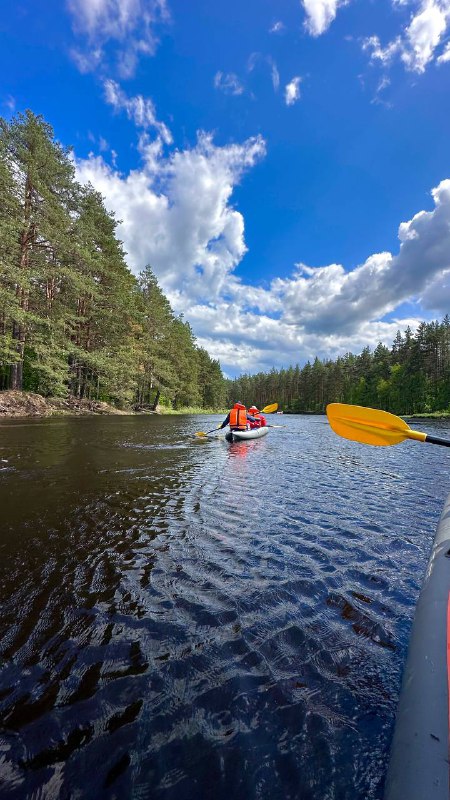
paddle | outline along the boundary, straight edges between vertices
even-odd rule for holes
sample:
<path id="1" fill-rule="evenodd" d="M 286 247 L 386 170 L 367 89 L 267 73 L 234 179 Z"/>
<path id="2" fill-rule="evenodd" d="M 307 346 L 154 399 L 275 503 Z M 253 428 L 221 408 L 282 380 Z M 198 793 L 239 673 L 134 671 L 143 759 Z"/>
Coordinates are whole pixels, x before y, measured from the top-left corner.
<path id="1" fill-rule="evenodd" d="M 267 414 L 276 412 L 278 408 L 278 403 L 274 403 L 264 407 L 260 413 L 265 413 Z"/>
<path id="2" fill-rule="evenodd" d="M 195 433 L 195 436 L 200 437 L 205 437 L 212 433 L 216 432 L 216 431 L 220 430 L 220 426 L 219 426 L 214 429 L 208 432 L 206 432 L 200 431 Z"/>
<path id="3" fill-rule="evenodd" d="M 450 440 L 441 439 L 418 431 L 412 430 L 404 420 L 388 412 L 359 406 L 334 403 L 327 405 L 326 411 L 329 423 L 334 432 L 344 438 L 363 443 L 378 446 L 387 446 L 397 444 L 408 439 L 450 447 Z"/>
<path id="4" fill-rule="evenodd" d="M 260 413 L 272 413 L 276 411 L 278 407 L 278 403 L 274 403 L 264 407 Z M 195 433 L 195 436 L 200 437 L 205 437 L 212 433 L 217 432 L 215 431 L 220 430 L 221 426 L 218 427 L 208 432 L 199 431 Z M 270 427 L 275 427 L 274 425 Z"/>

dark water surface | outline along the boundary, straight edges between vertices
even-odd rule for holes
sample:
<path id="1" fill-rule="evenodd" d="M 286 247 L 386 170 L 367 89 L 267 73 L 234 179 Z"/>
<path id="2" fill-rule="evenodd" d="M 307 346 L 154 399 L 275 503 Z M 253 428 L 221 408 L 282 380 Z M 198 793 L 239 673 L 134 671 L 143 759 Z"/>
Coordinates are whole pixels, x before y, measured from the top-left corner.
<path id="1" fill-rule="evenodd" d="M 151 798 L 157 800 L 252 800 L 368 800 L 382 797 L 388 750 L 413 611 L 442 504 L 450 489 L 450 454 L 446 449 L 412 442 L 389 448 L 369 448 L 336 438 L 323 417 L 271 417 L 271 421 L 287 425 L 259 441 L 228 445 L 223 439 L 193 440 L 188 434 L 215 426 L 218 417 L 121 417 L 8 421 L 0 424 L 0 712 L 0 774 L 2 798 Z M 450 424 L 425 420 L 417 427 L 440 436 L 450 435 Z"/>

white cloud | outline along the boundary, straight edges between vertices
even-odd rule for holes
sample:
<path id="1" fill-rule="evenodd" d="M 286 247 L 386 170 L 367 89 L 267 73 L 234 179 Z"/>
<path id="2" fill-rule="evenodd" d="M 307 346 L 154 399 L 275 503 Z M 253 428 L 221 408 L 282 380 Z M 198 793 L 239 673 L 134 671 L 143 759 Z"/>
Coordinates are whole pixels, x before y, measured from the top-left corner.
<path id="1" fill-rule="evenodd" d="M 244 87 L 235 73 L 223 73 L 222 71 L 218 71 L 214 78 L 214 84 L 215 88 L 221 90 L 226 94 L 235 95 L 240 95 L 244 93 Z"/>
<path id="2" fill-rule="evenodd" d="M 79 68 L 83 72 L 94 70 L 112 55 L 122 77 L 129 77 L 133 75 L 139 58 L 143 55 L 152 55 L 155 51 L 157 43 L 155 29 L 158 24 L 168 20 L 169 16 L 166 0 L 68 0 L 67 6 L 73 18 L 75 33 L 87 39 L 87 46 L 73 50 L 73 56 Z"/>
<path id="3" fill-rule="evenodd" d="M 402 44 L 401 37 L 398 37 L 391 42 L 384 48 L 382 47 L 378 36 L 374 35 L 363 39 L 362 46 L 363 51 L 370 52 L 371 61 L 380 61 L 384 66 L 388 66 L 396 55 L 401 51 Z"/>
<path id="4" fill-rule="evenodd" d="M 437 59 L 437 63 L 440 64 L 445 63 L 450 61 L 450 42 L 449 42 L 442 53 Z"/>
<path id="5" fill-rule="evenodd" d="M 218 359 L 229 375 L 241 370 L 267 369 L 274 365 L 302 362 L 315 356 L 335 357 L 348 351 L 358 352 L 380 340 L 390 345 L 398 328 L 418 325 L 422 308 L 444 313 L 450 306 L 450 180 L 443 180 L 432 192 L 434 207 L 429 211 L 421 211 L 399 226 L 399 249 L 395 255 L 388 252 L 370 255 L 363 263 L 350 270 L 338 263 L 315 268 L 299 264 L 290 277 L 274 279 L 268 286 L 248 286 L 233 273 L 246 253 L 243 215 L 231 205 L 233 191 L 245 172 L 265 156 L 265 143 L 260 137 L 219 148 L 208 134 L 201 134 L 195 147 L 164 156 L 161 137 L 151 142 L 143 135 L 139 143 L 144 165 L 124 176 L 98 156 L 76 161 L 79 180 L 90 183 L 105 196 L 106 205 L 122 220 L 117 231 L 128 252 L 128 261 L 135 273 L 150 262 L 177 313 L 183 310 L 202 346 Z M 405 302 L 416 304 L 418 317 L 402 318 L 396 311 Z"/>
<path id="6" fill-rule="evenodd" d="M 436 279 L 429 284 L 421 296 L 421 303 L 423 307 L 437 313 L 444 315 L 450 313 L 450 270 L 446 270 L 438 275 Z"/>
<path id="7" fill-rule="evenodd" d="M 388 108 L 392 108 L 392 104 L 388 101 L 384 99 L 383 92 L 389 87 L 391 83 L 390 78 L 385 75 L 383 75 L 379 81 L 375 91 L 375 93 L 371 101 L 372 104 L 382 105 Z"/>
<path id="8" fill-rule="evenodd" d="M 271 27 L 269 30 L 270 33 L 274 33 L 277 34 L 281 33 L 285 30 L 285 26 L 283 22 L 281 21 L 276 21 Z"/>
<path id="9" fill-rule="evenodd" d="M 446 30 L 450 8 L 447 3 L 443 4 L 432 0 L 425 0 L 418 14 L 413 17 L 410 24 L 406 30 L 405 44 L 402 53 L 402 58 L 407 68 L 420 73 L 424 71 L 428 63 L 432 59 L 434 52 Z"/>
<path id="10" fill-rule="evenodd" d="M 247 72 L 252 73 L 258 65 L 262 65 L 265 68 L 267 64 L 270 69 L 272 84 L 275 91 L 278 91 L 280 82 L 280 77 L 277 65 L 271 54 L 266 56 L 259 52 L 253 52 L 250 56 L 247 63 Z"/>
<path id="11" fill-rule="evenodd" d="M 441 43 L 450 23 L 450 0 L 421 0 L 419 7 L 412 16 L 402 32 L 383 48 L 378 37 L 372 36 L 364 40 L 363 49 L 371 52 L 371 59 L 380 61 L 385 65 L 389 65 L 395 57 L 399 57 L 409 72 L 423 73 L 429 64 L 434 60 L 436 51 Z M 440 63 L 450 59 L 445 52 L 436 60 Z M 401 2 L 397 1 L 396 5 L 407 5 L 407 0 Z"/>
<path id="12" fill-rule="evenodd" d="M 280 83 L 280 77 L 278 69 L 276 64 L 274 60 L 269 56 L 269 62 L 271 66 L 271 74 L 273 87 L 275 91 L 278 91 Z"/>
<path id="13" fill-rule="evenodd" d="M 300 98 L 300 86 L 302 79 L 300 76 L 296 76 L 285 87 L 285 99 L 286 105 L 290 106 L 297 102 Z"/>
<path id="14" fill-rule="evenodd" d="M 312 36 L 318 36 L 325 32 L 336 17 L 338 7 L 345 5 L 348 0 L 302 0 L 302 4 L 305 10 L 307 17 L 305 25 Z"/>
<path id="15" fill-rule="evenodd" d="M 77 162 L 78 177 L 84 183 L 89 181 L 105 196 L 107 205 L 122 221 L 119 226 L 119 236 L 124 241 L 130 266 L 137 272 L 148 263 L 153 265 L 164 287 L 176 301 L 180 297 L 180 310 L 184 310 L 187 297 L 199 297 L 208 302 L 228 288 L 232 271 L 246 253 L 243 216 L 230 205 L 230 198 L 243 173 L 264 156 L 265 144 L 262 138 L 256 137 L 243 143 L 217 147 L 209 135 L 201 134 L 196 146 L 190 150 L 176 151 L 166 158 L 162 154 L 161 140 L 150 142 L 144 137 L 140 139 L 140 149 L 145 162 L 142 169 L 131 171 L 126 177 L 108 166 L 101 156 Z"/>
<path id="16" fill-rule="evenodd" d="M 267 369 L 271 366 L 305 361 L 316 356 L 335 357 L 348 351 L 358 352 L 366 345 L 373 346 L 380 340 L 390 346 L 398 328 L 416 327 L 421 317 L 400 318 L 394 311 L 406 301 L 422 303 L 423 308 L 444 314 L 450 307 L 450 180 L 445 180 L 432 193 L 435 205 L 432 211 L 422 211 L 399 227 L 400 248 L 398 254 L 384 253 L 373 255 L 350 272 L 337 264 L 314 268 L 298 265 L 292 277 L 274 280 L 267 289 L 234 285 L 231 303 L 216 302 L 212 308 L 203 304 L 193 305 L 190 314 L 194 329 L 207 343 L 207 349 L 224 364 L 247 370 Z M 395 317 L 388 322 L 383 318 L 389 314 Z M 244 340 L 246 345 L 244 354 L 241 345 Z"/>
<path id="17" fill-rule="evenodd" d="M 116 81 L 109 79 L 104 82 L 105 101 L 109 104 L 113 106 L 116 111 L 124 110 L 129 118 L 134 122 L 136 126 L 144 129 L 155 128 L 158 133 L 166 144 L 172 143 L 172 136 L 169 130 L 165 124 L 157 120 L 155 106 L 150 98 L 144 98 L 141 94 L 134 97 L 128 97 Z"/>
<path id="18" fill-rule="evenodd" d="M 286 280 L 277 280 L 272 283 L 271 291 L 282 298 L 284 320 L 293 323 L 299 320 L 306 331 L 313 332 L 351 334 L 361 325 L 369 321 L 380 320 L 403 302 L 420 297 L 423 292 L 450 267 L 450 180 L 444 180 L 431 192 L 436 206 L 432 212 L 421 211 L 410 220 L 399 226 L 400 249 L 398 255 L 383 253 L 372 255 L 363 264 L 348 272 L 340 265 L 312 268 L 300 265 L 297 274 Z"/>

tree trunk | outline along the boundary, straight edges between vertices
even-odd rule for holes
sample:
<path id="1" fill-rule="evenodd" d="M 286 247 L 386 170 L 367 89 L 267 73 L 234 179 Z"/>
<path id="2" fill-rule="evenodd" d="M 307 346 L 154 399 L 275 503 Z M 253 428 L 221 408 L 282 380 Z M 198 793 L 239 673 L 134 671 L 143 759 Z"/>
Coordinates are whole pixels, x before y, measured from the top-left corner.
<path id="1" fill-rule="evenodd" d="M 151 410 L 156 411 L 158 403 L 159 403 L 160 395 L 161 394 L 159 388 L 156 393 L 155 399 Z"/>
<path id="2" fill-rule="evenodd" d="M 32 186 L 30 176 L 27 175 L 25 187 L 24 210 L 24 226 L 20 235 L 20 253 L 19 266 L 21 270 L 27 272 L 29 265 L 29 251 L 30 245 L 36 235 L 35 226 L 30 222 L 32 199 Z M 10 388 L 14 390 L 22 390 L 23 386 L 23 363 L 26 337 L 25 326 L 21 323 L 14 321 L 12 331 L 12 338 L 17 340 L 16 349 L 20 359 L 15 363 L 11 365 L 10 372 Z M 29 294 L 27 289 L 17 285 L 16 290 L 16 295 L 19 300 L 20 307 L 23 311 L 27 312 L 29 308 Z"/>

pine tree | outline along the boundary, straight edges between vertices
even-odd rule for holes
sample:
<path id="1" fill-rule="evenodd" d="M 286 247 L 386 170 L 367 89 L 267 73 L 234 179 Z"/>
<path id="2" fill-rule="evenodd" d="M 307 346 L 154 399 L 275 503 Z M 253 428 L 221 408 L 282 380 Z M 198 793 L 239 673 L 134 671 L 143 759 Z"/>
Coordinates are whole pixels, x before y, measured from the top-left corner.
<path id="1" fill-rule="evenodd" d="M 13 321 L 23 317 L 16 293 L 16 286 L 18 282 L 19 242 L 19 236 L 21 217 L 20 207 L 16 194 L 16 187 L 13 175 L 14 164 L 11 159 L 6 146 L 5 127 L 7 131 L 7 124 L 0 119 L 0 299 L 0 389 L 8 388 L 9 384 L 11 366 L 19 357 L 16 343 L 12 336 L 13 326 Z"/>
<path id="2" fill-rule="evenodd" d="M 150 404 L 155 409 L 162 394 L 164 398 L 171 401 L 174 395 L 177 379 L 175 364 L 170 357 L 171 347 L 169 342 L 174 321 L 174 316 L 168 300 L 164 295 L 151 268 L 147 265 L 139 277 L 139 283 L 141 300 L 140 309 L 140 365 L 137 398 L 138 405 Z"/>
<path id="3" fill-rule="evenodd" d="M 36 364 L 35 371 L 40 372 L 46 389 L 53 390 L 63 382 L 65 358 L 63 332 L 54 315 L 54 304 L 63 279 L 71 219 L 70 215 L 75 206 L 74 191 L 74 169 L 69 157 L 69 152 L 54 141 L 53 130 L 43 119 L 28 111 L 24 115 L 20 114 L 8 124 L 3 121 L 1 127 L 2 149 L 10 163 L 14 165 L 14 196 L 20 208 L 17 261 L 9 267 L 15 270 L 15 290 L 17 309 L 11 324 L 11 337 L 14 342 L 15 358 L 10 364 L 10 388 L 21 389 L 23 385 L 23 371 L 26 346 L 31 337 L 33 344 L 31 352 Z"/>

